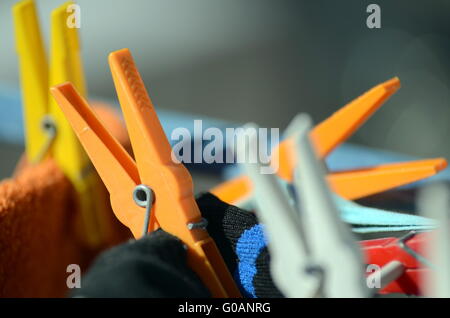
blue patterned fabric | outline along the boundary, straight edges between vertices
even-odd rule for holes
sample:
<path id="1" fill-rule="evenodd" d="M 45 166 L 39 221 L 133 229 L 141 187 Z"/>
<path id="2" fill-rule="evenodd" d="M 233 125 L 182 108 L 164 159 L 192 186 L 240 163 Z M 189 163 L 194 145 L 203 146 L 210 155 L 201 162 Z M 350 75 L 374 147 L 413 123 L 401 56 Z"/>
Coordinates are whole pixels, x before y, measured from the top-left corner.
<path id="1" fill-rule="evenodd" d="M 236 252 L 238 259 L 238 264 L 236 272 L 234 275 L 235 279 L 239 286 L 244 297 L 251 298 L 256 298 L 255 289 L 253 285 L 253 279 L 257 272 L 256 261 L 263 248 L 265 248 L 267 244 L 264 234 L 262 225 L 259 224 L 247 230 L 242 234 L 237 243 Z"/>

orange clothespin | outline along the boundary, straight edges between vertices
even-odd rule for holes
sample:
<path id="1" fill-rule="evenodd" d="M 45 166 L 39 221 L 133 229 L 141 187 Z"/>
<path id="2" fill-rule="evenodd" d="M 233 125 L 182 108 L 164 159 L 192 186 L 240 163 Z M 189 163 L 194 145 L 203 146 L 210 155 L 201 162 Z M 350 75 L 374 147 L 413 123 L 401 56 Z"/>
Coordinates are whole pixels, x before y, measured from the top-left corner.
<path id="1" fill-rule="evenodd" d="M 427 160 L 421 160 L 403 163 L 386 164 L 378 166 L 348 171 L 331 172 L 326 176 L 333 191 L 345 198 L 353 200 L 381 192 L 417 181 L 431 176 L 446 168 L 447 164 L 446 160 L 442 158 Z M 323 159 L 338 146 L 352 135 L 372 114 L 382 106 L 384 102 L 400 88 L 400 82 L 398 78 L 394 78 L 376 86 L 335 113 L 330 117 L 315 127 L 311 132 L 311 138 L 314 144 L 318 158 Z M 279 144 L 273 151 L 272 160 L 273 167 L 278 167 L 277 174 L 288 183 L 293 181 L 293 173 L 297 163 L 297 157 L 295 153 L 295 131 L 294 134 Z M 227 203 L 240 205 L 251 197 L 252 185 L 249 179 L 244 175 L 216 186 L 211 192 Z"/>
<path id="2" fill-rule="evenodd" d="M 214 297 L 239 297 L 240 294 L 214 242 L 206 230 L 206 222 L 202 217 L 193 195 L 193 186 L 190 174 L 182 164 L 174 162 L 171 157 L 171 148 L 129 50 L 123 49 L 110 54 L 109 61 L 116 89 L 123 112 L 131 141 L 136 163 L 116 140 L 112 137 L 89 107 L 85 100 L 69 82 L 52 88 L 51 92 L 68 119 L 110 193 L 113 210 L 120 221 L 130 228 L 136 238 L 150 231 L 154 231 L 160 227 L 169 233 L 176 236 L 186 244 L 188 251 L 188 264 L 199 275 Z"/>

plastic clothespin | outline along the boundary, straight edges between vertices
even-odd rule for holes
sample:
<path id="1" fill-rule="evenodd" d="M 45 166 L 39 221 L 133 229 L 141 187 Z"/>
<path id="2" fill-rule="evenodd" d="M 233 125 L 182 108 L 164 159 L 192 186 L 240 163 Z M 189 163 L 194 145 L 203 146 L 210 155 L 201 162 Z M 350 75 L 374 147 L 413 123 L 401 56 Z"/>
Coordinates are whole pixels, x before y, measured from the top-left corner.
<path id="1" fill-rule="evenodd" d="M 336 206 L 328 189 L 308 138 L 310 123 L 309 117 L 303 117 L 298 119 L 298 146 L 302 159 L 297 172 L 302 177 L 295 177 L 294 181 L 300 195 L 296 209 L 290 202 L 289 198 L 275 174 L 262 174 L 262 165 L 252 158 L 257 158 L 257 147 L 256 126 L 246 126 L 255 132 L 249 139 L 243 138 L 239 139 L 238 156 L 249 153 L 249 157 L 244 162 L 244 168 L 249 178 L 254 185 L 254 200 L 256 204 L 256 213 L 264 225 L 268 238 L 268 245 L 271 255 L 271 266 L 272 276 L 279 289 L 288 297 L 365 297 L 370 294 L 364 284 L 363 264 L 359 247 L 353 239 L 350 231 L 340 219 Z"/>
<path id="2" fill-rule="evenodd" d="M 257 126 L 253 124 L 248 124 L 243 129 L 250 130 L 251 134 L 246 134 L 248 138 L 238 138 L 238 144 L 237 155 L 249 154 L 243 164 L 246 175 L 254 185 L 254 191 L 253 200 L 256 206 L 255 212 L 260 220 L 264 225 L 264 231 L 268 240 L 268 248 L 270 252 L 270 266 L 272 277 L 279 290 L 287 297 L 312 297 L 316 296 L 320 288 L 321 281 L 319 276 L 314 274 L 314 265 L 311 261 L 311 257 L 308 244 L 303 225 L 297 211 L 290 203 L 289 197 L 277 178 L 275 174 L 262 174 L 262 165 L 255 160 L 250 160 L 257 152 Z"/>
<path id="3" fill-rule="evenodd" d="M 135 156 L 136 163 L 121 146 L 107 131 L 89 107 L 87 103 L 76 91 L 72 84 L 68 83 L 50 89 L 53 95 L 75 131 L 110 193 L 112 206 L 117 218 L 131 230 L 135 237 L 139 237 L 160 227 L 169 233 L 176 236 L 186 244 L 188 252 L 188 263 L 199 276 L 215 297 L 239 297 L 240 294 L 214 242 L 208 235 L 205 221 L 202 217 L 193 195 L 193 186 L 190 174 L 182 164 L 174 162 L 171 157 L 171 147 L 166 137 L 133 59 L 128 49 L 123 49 L 110 54 L 109 61 L 116 89 L 122 109 Z"/>
<path id="4" fill-rule="evenodd" d="M 298 196 L 297 204 L 303 221 L 311 249 L 314 261 L 324 272 L 323 294 L 327 297 L 367 297 L 369 293 L 364 279 L 363 260 L 361 252 L 348 225 L 341 220 L 338 210 L 326 181 L 323 167 L 316 158 L 316 152 L 310 141 L 310 132 L 312 125 L 312 119 L 305 113 L 298 121 L 298 132 L 296 148 L 296 155 L 299 159 L 294 174 L 294 183 Z"/>
<path id="5" fill-rule="evenodd" d="M 445 159 L 440 158 L 428 160 L 421 160 L 404 163 L 387 164 L 374 167 L 369 167 L 348 171 L 330 172 L 327 176 L 330 186 L 335 193 L 347 199 L 353 200 L 381 192 L 429 177 L 444 169 L 448 165 Z M 329 153 L 347 139 L 392 95 L 400 88 L 400 82 L 398 78 L 394 78 L 376 86 L 344 107 L 317 126 L 311 132 L 311 137 L 319 158 L 324 160 Z M 273 166 L 278 167 L 278 175 L 288 182 L 292 182 L 297 159 L 295 143 L 295 132 L 289 137 L 283 141 L 274 149 L 272 157 Z M 251 198 L 252 184 L 246 176 L 240 176 L 216 187 L 211 191 L 224 201 L 233 204 L 239 204 Z"/>
<path id="6" fill-rule="evenodd" d="M 66 22 L 69 15 L 67 9 L 73 2 L 68 2 L 53 11 L 51 15 L 51 63 L 49 68 L 36 10 L 35 2 L 31 0 L 25 0 L 16 4 L 13 8 L 16 43 L 20 69 L 24 112 L 26 153 L 27 161 L 32 164 L 38 163 L 48 157 L 52 157 L 71 182 L 78 194 L 79 204 L 82 219 L 80 225 L 81 235 L 91 247 L 100 244 L 107 229 L 101 229 L 102 216 L 106 210 L 97 190 L 99 183 L 98 177 L 92 169 L 88 158 L 83 150 L 65 117 L 50 96 L 49 89 L 51 85 L 67 81 L 72 81 L 84 96 L 86 94 L 77 29 L 68 27 Z"/>
<path id="7" fill-rule="evenodd" d="M 436 298 L 450 298 L 450 204 L 450 190 L 447 184 L 443 183 L 434 183 L 422 188 L 419 194 L 418 199 L 419 210 L 424 217 L 431 218 L 438 221 L 439 227 L 433 234 L 425 247 L 427 257 L 434 266 L 433 270 L 422 276 L 421 282 L 424 287 L 422 292 L 426 296 Z"/>

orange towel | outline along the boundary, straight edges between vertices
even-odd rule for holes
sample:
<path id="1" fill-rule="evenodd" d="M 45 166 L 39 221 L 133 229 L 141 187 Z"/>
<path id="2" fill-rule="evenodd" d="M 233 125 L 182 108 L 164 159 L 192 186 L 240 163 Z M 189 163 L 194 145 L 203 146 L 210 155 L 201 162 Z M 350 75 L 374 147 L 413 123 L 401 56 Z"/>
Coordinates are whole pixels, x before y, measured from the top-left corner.
<path id="1" fill-rule="evenodd" d="M 70 183 L 53 161 L 49 159 L 36 166 L 29 166 L 23 163 L 13 179 L 6 180 L 0 183 L 0 297 L 64 297 L 67 293 L 66 281 L 69 274 L 66 270 L 69 264 L 79 264 L 82 270 L 86 270 L 89 264 L 98 253 L 104 249 L 119 243 L 131 237 L 130 231 L 118 221 L 110 210 L 110 235 L 104 245 L 94 250 L 85 246 L 77 233 L 76 228 L 79 218 L 76 194 Z M 95 110 L 116 138 L 125 145 L 129 147 L 126 131 L 118 117 L 108 108 L 103 106 Z M 105 202 L 110 197 L 105 194 Z"/>

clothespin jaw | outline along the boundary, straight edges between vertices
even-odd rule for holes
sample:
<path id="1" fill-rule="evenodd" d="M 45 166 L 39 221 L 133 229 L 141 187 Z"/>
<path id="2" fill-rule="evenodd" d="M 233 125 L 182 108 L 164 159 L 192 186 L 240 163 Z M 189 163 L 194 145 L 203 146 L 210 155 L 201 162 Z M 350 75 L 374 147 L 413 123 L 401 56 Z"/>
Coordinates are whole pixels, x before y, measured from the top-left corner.
<path id="1" fill-rule="evenodd" d="M 68 2 L 53 11 L 51 21 L 51 60 L 49 68 L 39 25 L 35 4 L 34 0 L 24 0 L 15 5 L 13 9 L 22 86 L 24 112 L 26 153 L 29 163 L 35 164 L 49 157 L 53 158 L 61 169 L 71 182 L 78 194 L 78 205 L 81 213 L 81 219 L 78 227 L 80 234 L 90 246 L 95 246 L 100 244 L 107 228 L 102 230 L 98 227 L 105 223 L 105 208 L 98 190 L 99 180 L 91 168 L 89 160 L 78 141 L 72 129 L 59 108 L 49 94 L 49 85 L 72 80 L 83 94 L 86 93 L 77 29 L 72 29 L 67 26 L 67 19 L 69 15 L 67 8 L 74 2 Z"/>
<path id="2" fill-rule="evenodd" d="M 66 81 L 70 80 L 75 86 L 82 96 L 86 96 L 86 86 L 81 57 L 81 45 L 77 28 L 72 28 L 66 25 L 71 13 L 67 10 L 75 2 L 69 1 L 52 11 L 51 16 L 51 48 L 50 52 L 51 56 L 50 79 L 50 87 L 60 83 L 62 79 Z M 55 103 L 54 107 L 60 109 Z"/>
<path id="3" fill-rule="evenodd" d="M 215 297 L 239 297 L 239 292 L 214 242 L 209 236 L 205 228 L 205 224 L 194 198 L 192 180 L 186 168 L 180 163 L 173 162 L 171 158 L 171 149 L 136 66 L 128 48 L 112 53 L 109 58 L 110 65 L 116 89 L 124 115 L 136 160 L 136 163 L 107 131 L 89 107 L 87 103 L 76 91 L 73 85 L 67 83 L 51 89 L 53 95 L 75 131 L 110 193 L 112 206 L 119 220 L 129 227 L 135 237 L 141 237 L 143 225 L 145 234 L 160 227 L 169 233 L 178 237 L 186 244 L 188 252 L 188 264 L 194 269 Z M 153 199 L 146 197 L 139 201 L 146 201 L 147 212 L 151 215 L 148 227 L 145 221 L 146 214 L 136 198 L 136 190 L 143 187 L 150 189 Z"/>
<path id="4" fill-rule="evenodd" d="M 433 176 L 443 170 L 447 167 L 447 161 L 443 158 L 437 158 L 435 159 L 429 159 L 398 163 L 387 164 L 370 167 L 351 170 L 333 172 L 328 175 L 328 180 L 332 189 L 338 194 L 346 199 L 353 200 L 369 196 L 375 193 L 379 193 Z"/>
<path id="5" fill-rule="evenodd" d="M 71 83 L 67 83 L 51 88 L 51 93 L 69 121 L 96 169 L 110 193 L 112 207 L 117 218 L 124 224 L 129 227 L 136 238 L 141 234 L 142 227 L 143 214 L 141 210 L 133 201 L 129 194 L 133 192 L 135 186 L 140 183 L 140 178 L 136 165 L 130 156 L 105 128 L 101 122 L 90 108 L 85 99 L 77 92 L 75 87 Z"/>
<path id="6" fill-rule="evenodd" d="M 339 195 L 350 200 L 358 199 L 417 181 L 431 176 L 444 169 L 447 165 L 446 159 L 441 158 L 436 159 L 415 161 L 403 163 L 388 164 L 349 171 L 330 172 L 327 177 L 331 188 Z M 373 88 L 338 111 L 329 118 L 312 129 L 311 138 L 320 160 L 324 160 L 327 155 L 349 137 L 391 96 L 400 88 L 400 82 L 398 78 L 394 78 Z M 278 167 L 277 174 L 287 182 L 292 182 L 298 156 L 296 152 L 295 139 L 297 135 L 295 131 L 275 148 L 271 159 L 273 167 Z M 252 185 L 246 177 L 240 177 L 224 183 L 212 189 L 212 193 L 228 203 L 237 204 L 251 197 Z"/>

